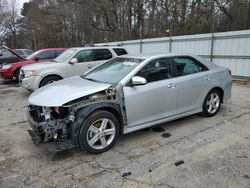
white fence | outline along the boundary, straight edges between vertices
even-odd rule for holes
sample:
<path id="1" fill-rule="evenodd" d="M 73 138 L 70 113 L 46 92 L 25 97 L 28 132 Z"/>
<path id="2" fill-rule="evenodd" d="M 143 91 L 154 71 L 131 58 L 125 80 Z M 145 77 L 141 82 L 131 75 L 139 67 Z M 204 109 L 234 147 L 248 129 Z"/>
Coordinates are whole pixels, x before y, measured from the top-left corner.
<path id="1" fill-rule="evenodd" d="M 126 48 L 129 53 L 164 53 L 168 52 L 175 53 L 190 53 L 202 56 L 203 57 L 208 58 L 215 63 L 222 66 L 231 68 L 233 76 L 250 77 L 250 30 L 242 30 L 244 31 L 239 31 L 203 34 L 190 35 L 158 38 L 136 40 L 105 43 L 101 44 L 120 44 Z"/>

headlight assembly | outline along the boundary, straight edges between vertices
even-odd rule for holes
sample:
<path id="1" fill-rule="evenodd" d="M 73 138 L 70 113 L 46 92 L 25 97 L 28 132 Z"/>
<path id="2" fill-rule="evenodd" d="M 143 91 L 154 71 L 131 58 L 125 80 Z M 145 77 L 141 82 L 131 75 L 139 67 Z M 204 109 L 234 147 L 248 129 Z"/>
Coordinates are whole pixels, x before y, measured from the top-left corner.
<path id="1" fill-rule="evenodd" d="M 3 66 L 2 64 L 2 69 L 8 69 L 13 65 L 9 64 L 4 64 Z"/>
<path id="2" fill-rule="evenodd" d="M 37 74 L 38 73 L 34 70 L 25 70 L 24 72 L 24 76 L 27 78 L 32 76 L 36 76 Z"/>

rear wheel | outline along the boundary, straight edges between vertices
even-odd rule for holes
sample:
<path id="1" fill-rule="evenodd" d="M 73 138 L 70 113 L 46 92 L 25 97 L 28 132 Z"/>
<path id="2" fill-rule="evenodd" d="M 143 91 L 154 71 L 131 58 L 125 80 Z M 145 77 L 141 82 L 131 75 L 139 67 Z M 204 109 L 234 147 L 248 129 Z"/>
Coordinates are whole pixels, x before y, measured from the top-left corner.
<path id="1" fill-rule="evenodd" d="M 56 81 L 61 80 L 61 78 L 57 76 L 49 76 L 45 78 L 41 81 L 40 86 L 41 87 L 45 86 L 46 85 L 50 84 Z"/>
<path id="2" fill-rule="evenodd" d="M 94 154 L 98 154 L 106 151 L 113 147 L 113 146 L 118 138 L 119 134 L 119 123 L 115 115 L 107 111 L 97 111 L 93 113 L 87 118 L 82 123 L 82 124 L 81 128 L 79 132 L 79 144 L 81 149 L 85 150 L 90 153 Z"/>
<path id="3" fill-rule="evenodd" d="M 216 115 L 220 108 L 221 104 L 221 95 L 219 91 L 215 89 L 214 89 L 210 91 L 206 97 L 203 103 L 203 110 L 202 115 L 207 116 L 205 117 L 210 117 Z"/>

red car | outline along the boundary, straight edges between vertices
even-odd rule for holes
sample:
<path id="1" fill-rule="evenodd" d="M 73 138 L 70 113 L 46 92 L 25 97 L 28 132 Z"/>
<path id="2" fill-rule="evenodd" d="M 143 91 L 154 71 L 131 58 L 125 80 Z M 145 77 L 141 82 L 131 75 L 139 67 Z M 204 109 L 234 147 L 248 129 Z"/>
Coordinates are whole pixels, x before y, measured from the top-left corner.
<path id="1" fill-rule="evenodd" d="M 19 58 L 21 59 L 21 61 L 4 64 L 0 67 L 0 77 L 2 77 L 4 79 L 14 79 L 14 78 L 18 80 L 19 76 L 19 72 L 21 67 L 25 65 L 42 62 L 49 61 L 55 58 L 59 55 L 64 51 L 67 49 L 63 48 L 51 48 L 39 50 L 35 52 L 29 56 L 25 58 L 22 57 L 15 52 L 15 51 L 8 48 L 9 51 L 14 54 Z"/>

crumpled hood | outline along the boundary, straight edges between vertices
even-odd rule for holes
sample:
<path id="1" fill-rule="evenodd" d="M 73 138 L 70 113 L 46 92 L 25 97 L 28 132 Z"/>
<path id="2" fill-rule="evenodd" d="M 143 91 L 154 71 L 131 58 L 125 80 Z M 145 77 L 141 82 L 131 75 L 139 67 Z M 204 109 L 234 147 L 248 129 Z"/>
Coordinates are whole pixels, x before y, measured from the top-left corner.
<path id="1" fill-rule="evenodd" d="M 33 105 L 40 106 L 52 107 L 61 106 L 66 103 L 79 98 L 104 90 L 111 86 L 111 84 L 102 83 L 90 81 L 82 78 L 79 76 L 75 76 L 77 77 L 73 77 L 66 79 L 64 79 L 43 87 L 39 89 L 32 93 L 28 99 L 29 104 Z"/>

